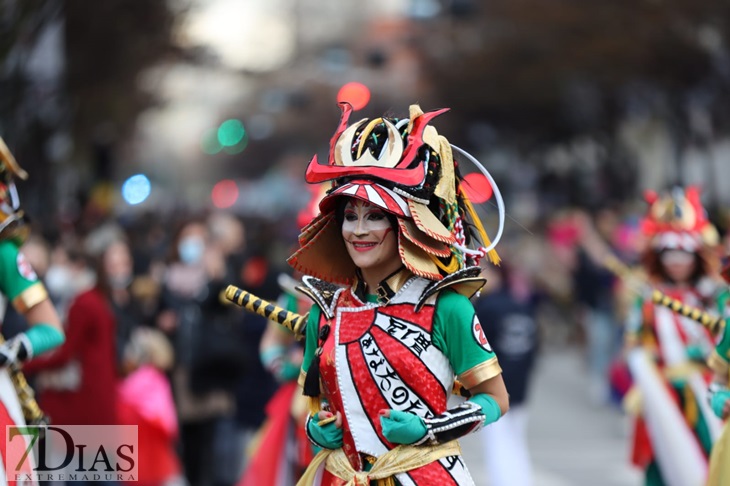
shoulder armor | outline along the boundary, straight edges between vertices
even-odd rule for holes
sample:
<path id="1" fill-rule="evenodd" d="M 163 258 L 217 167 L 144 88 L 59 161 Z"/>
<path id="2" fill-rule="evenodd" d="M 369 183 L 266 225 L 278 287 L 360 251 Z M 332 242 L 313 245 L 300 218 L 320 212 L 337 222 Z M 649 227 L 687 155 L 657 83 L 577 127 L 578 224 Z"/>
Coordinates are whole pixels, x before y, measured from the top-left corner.
<path id="1" fill-rule="evenodd" d="M 336 285 L 314 277 L 308 276 L 303 276 L 301 285 L 296 286 L 296 290 L 304 294 L 312 300 L 322 311 L 328 319 L 334 318 L 334 311 L 333 309 L 337 293 L 340 288 Z"/>
<path id="2" fill-rule="evenodd" d="M 481 277 L 481 268 L 477 266 L 474 266 L 465 268 L 446 276 L 441 280 L 434 282 L 425 289 L 416 304 L 415 311 L 419 311 L 429 297 L 442 290 L 447 288 L 451 288 L 458 293 L 470 298 L 480 290 L 486 282 L 485 278 Z"/>

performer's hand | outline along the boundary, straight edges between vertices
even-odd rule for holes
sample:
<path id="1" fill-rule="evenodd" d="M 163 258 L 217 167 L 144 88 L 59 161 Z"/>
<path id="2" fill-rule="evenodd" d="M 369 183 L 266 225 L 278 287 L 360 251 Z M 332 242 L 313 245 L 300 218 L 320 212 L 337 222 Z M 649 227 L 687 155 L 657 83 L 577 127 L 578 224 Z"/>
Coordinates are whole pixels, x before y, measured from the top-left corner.
<path id="1" fill-rule="evenodd" d="M 714 412 L 719 418 L 724 419 L 730 414 L 730 390 L 725 390 L 721 391 L 718 391 L 713 394 L 711 400 L 711 406 Z"/>
<path id="2" fill-rule="evenodd" d="M 306 425 L 307 435 L 314 444 L 326 449 L 336 449 L 342 447 L 343 443 L 342 420 L 341 415 L 338 411 L 335 417 L 335 421 L 320 426 L 318 422 L 331 418 L 333 415 L 331 412 L 323 411 L 317 414 L 308 418 Z"/>
<path id="3" fill-rule="evenodd" d="M 30 346 L 25 336 L 22 333 L 0 345 L 0 367 L 9 366 L 10 364 L 19 362 L 29 357 L 28 349 L 30 349 Z"/>
<path id="4" fill-rule="evenodd" d="M 286 382 L 291 381 L 297 379 L 300 373 L 300 366 L 294 364 L 290 361 L 284 360 L 281 365 L 278 369 L 275 374 L 276 378 L 281 382 Z"/>
<path id="5" fill-rule="evenodd" d="M 689 345 L 686 349 L 687 355 L 690 360 L 703 363 L 706 361 L 707 357 L 704 351 L 701 346 L 697 345 Z"/>
<path id="6" fill-rule="evenodd" d="M 413 444 L 420 441 L 427 433 L 427 428 L 422 418 L 412 413 L 388 409 L 380 411 L 380 421 L 384 437 L 392 443 L 399 444 Z"/>

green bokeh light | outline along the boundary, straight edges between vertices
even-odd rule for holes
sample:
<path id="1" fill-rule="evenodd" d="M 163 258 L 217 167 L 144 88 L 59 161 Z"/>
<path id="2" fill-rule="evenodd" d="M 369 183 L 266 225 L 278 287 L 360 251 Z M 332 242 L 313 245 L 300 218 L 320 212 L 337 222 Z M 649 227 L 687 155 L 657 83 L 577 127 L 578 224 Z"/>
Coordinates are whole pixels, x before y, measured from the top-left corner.
<path id="1" fill-rule="evenodd" d="M 226 146 L 222 149 L 227 153 L 233 155 L 241 153 L 247 146 L 249 141 L 248 133 L 244 133 L 244 135 L 239 142 L 231 146 Z"/>
<path id="2" fill-rule="evenodd" d="M 244 140 L 245 130 L 241 121 L 236 119 L 230 119 L 223 122 L 218 129 L 217 135 L 218 141 L 223 147 L 233 147 L 240 143 Z"/>
<path id="3" fill-rule="evenodd" d="M 218 129 L 212 128 L 207 130 L 202 134 L 201 139 L 201 150 L 205 153 L 210 155 L 214 155 L 220 152 L 223 147 L 219 141 L 218 136 Z"/>

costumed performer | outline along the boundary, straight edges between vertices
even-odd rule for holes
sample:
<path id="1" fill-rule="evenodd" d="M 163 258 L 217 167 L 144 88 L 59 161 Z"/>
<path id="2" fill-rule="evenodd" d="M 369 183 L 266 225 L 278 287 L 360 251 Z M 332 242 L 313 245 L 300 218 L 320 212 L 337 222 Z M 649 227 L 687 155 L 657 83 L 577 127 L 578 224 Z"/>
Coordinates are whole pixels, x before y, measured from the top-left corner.
<path id="1" fill-rule="evenodd" d="M 3 466 L 6 462 L 5 437 L 8 426 L 24 426 L 26 422 L 24 416 L 24 403 L 19 399 L 13 376 L 17 374 L 21 364 L 33 357 L 52 350 L 64 342 L 64 334 L 60 320 L 44 286 L 19 248 L 30 232 L 20 205 L 18 193 L 14 181 L 16 177 L 25 180 L 29 176 L 18 164 L 2 139 L 0 139 L 0 293 L 27 321 L 29 328 L 0 345 L 0 426 L 2 433 L 0 440 L 0 484 L 16 483 L 10 479 L 20 472 L 30 472 L 30 463 L 23 464 L 23 471 L 5 471 Z"/>
<path id="2" fill-rule="evenodd" d="M 314 302 L 307 321 L 305 352 L 300 380 L 310 401 L 310 414 L 305 426 L 310 439 L 322 448 L 298 484 L 339 485 L 470 485 L 474 483 L 462 459 L 457 439 L 499 419 L 508 409 L 508 396 L 496 357 L 485 336 L 469 298 L 483 286 L 478 260 L 483 257 L 499 263 L 494 247 L 502 232 L 504 208 L 496 186 L 491 182 L 500 207 L 500 229 L 492 244 L 461 184 L 460 171 L 451 149 L 459 154 L 459 163 L 473 162 L 491 180 L 491 176 L 472 156 L 449 143 L 429 122 L 446 110 L 423 113 L 417 105 L 411 105 L 409 118 L 382 117 L 347 125 L 353 107 L 341 102 L 342 119 L 330 143 L 328 164 L 319 164 L 315 155 L 307 168 L 306 179 L 310 184 L 331 180 L 334 186 L 319 205 L 320 214 L 301 231 L 299 247 L 288 262 L 304 275 L 302 289 Z M 456 377 L 472 396 L 465 401 L 450 400 Z"/>
<path id="3" fill-rule="evenodd" d="M 639 298 L 627 318 L 625 338 L 627 350 L 627 361 L 635 386 L 624 401 L 637 416 L 634 429 L 632 460 L 635 465 L 644 469 L 646 485 L 698 485 L 704 482 L 707 472 L 707 456 L 719 432 L 719 425 L 707 403 L 708 370 L 703 364 L 713 347 L 712 334 L 698 323 L 680 315 L 650 299 Z M 642 262 L 652 286 L 667 295 L 693 307 L 708 308 L 717 297 L 718 287 L 712 279 L 715 272 L 710 248 L 717 243 L 717 232 L 708 220 L 697 188 L 677 188 L 661 197 L 655 193 L 647 193 L 648 211 L 642 223 L 642 231 L 647 239 L 647 246 L 642 255 Z"/>

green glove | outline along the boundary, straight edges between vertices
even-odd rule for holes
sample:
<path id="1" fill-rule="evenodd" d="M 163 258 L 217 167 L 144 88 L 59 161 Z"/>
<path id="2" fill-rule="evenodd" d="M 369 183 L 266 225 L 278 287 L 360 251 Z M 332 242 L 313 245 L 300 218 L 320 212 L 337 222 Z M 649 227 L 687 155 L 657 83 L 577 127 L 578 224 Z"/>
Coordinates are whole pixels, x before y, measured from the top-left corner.
<path id="1" fill-rule="evenodd" d="M 260 356 L 262 363 L 266 369 L 272 373 L 279 382 L 287 382 L 298 378 L 300 371 L 300 367 L 288 360 L 285 346 L 275 345 L 261 352 Z"/>
<path id="2" fill-rule="evenodd" d="M 475 403 L 480 406 L 485 417 L 483 425 L 488 425 L 495 422 L 501 418 L 501 410 L 496 400 L 492 397 L 486 394 L 476 394 L 469 399 L 469 401 Z"/>
<path id="3" fill-rule="evenodd" d="M 413 413 L 394 410 L 390 409 L 389 418 L 381 413 L 380 420 L 383 434 L 388 441 L 395 444 L 413 444 L 421 440 L 427 433 L 427 428 L 423 419 Z"/>
<path id="4" fill-rule="evenodd" d="M 55 327 L 44 323 L 38 323 L 28 329 L 25 333 L 32 347 L 32 356 L 36 356 L 58 347 L 64 342 L 65 338 L 63 333 Z"/>
<path id="5" fill-rule="evenodd" d="M 277 377 L 280 381 L 284 382 L 293 381 L 299 377 L 301 368 L 290 361 L 285 360 L 282 364 Z"/>
<path id="6" fill-rule="evenodd" d="M 713 393 L 710 404 L 713 411 L 719 418 L 723 418 L 723 409 L 727 401 L 730 400 L 730 390 L 724 390 Z"/>
<path id="7" fill-rule="evenodd" d="M 307 435 L 314 444 L 325 449 L 337 449 L 343 446 L 343 432 L 341 428 L 336 427 L 335 423 L 331 422 L 323 426 L 320 426 L 316 423 L 324 417 L 320 418 L 321 412 L 314 416 L 310 416 L 307 421 L 306 426 Z"/>
<path id="8" fill-rule="evenodd" d="M 701 346 L 695 345 L 689 345 L 686 349 L 687 355 L 690 360 L 704 363 L 706 359 L 706 354 Z"/>

